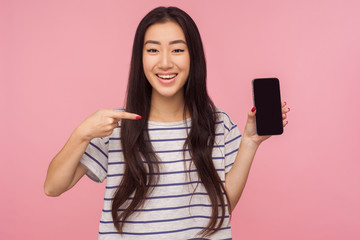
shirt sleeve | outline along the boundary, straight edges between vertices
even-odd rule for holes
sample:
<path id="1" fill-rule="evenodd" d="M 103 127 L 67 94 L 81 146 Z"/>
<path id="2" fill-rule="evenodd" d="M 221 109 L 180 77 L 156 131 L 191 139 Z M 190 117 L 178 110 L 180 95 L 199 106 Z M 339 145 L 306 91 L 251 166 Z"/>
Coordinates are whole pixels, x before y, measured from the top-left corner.
<path id="1" fill-rule="evenodd" d="M 91 179 L 96 182 L 103 182 L 107 175 L 108 159 L 108 138 L 93 138 L 89 144 L 80 161 L 84 166 L 88 168 L 86 175 Z"/>
<path id="2" fill-rule="evenodd" d="M 224 113 L 224 118 L 223 122 L 224 126 L 224 135 L 225 139 L 224 142 L 224 146 L 225 152 L 224 150 L 225 160 L 225 173 L 228 173 L 233 165 L 240 145 L 242 135 L 241 134 L 239 130 L 237 125 L 232 121 L 228 115 Z"/>

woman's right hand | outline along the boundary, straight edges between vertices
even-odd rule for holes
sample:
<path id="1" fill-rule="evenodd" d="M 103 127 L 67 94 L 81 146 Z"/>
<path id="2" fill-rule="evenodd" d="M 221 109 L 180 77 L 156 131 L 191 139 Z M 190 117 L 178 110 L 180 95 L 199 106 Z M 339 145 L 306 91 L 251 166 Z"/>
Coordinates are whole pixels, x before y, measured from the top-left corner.
<path id="1" fill-rule="evenodd" d="M 110 136 L 114 129 L 119 126 L 118 122 L 122 119 L 130 119 L 134 120 L 141 119 L 141 116 L 133 113 L 126 112 L 122 112 L 109 109 L 104 109 L 96 112 L 88 117 L 78 126 L 76 130 L 80 136 L 84 139 L 82 140 L 91 141 L 93 138 L 102 137 Z"/>

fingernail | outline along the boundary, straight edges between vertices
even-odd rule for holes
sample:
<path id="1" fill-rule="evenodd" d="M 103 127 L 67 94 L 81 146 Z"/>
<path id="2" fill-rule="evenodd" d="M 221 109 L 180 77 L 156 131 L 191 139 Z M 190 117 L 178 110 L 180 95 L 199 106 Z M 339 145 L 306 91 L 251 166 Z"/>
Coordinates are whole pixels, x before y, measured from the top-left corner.
<path id="1" fill-rule="evenodd" d="M 288 108 L 288 111 L 290 111 L 290 108 Z"/>
<path id="2" fill-rule="evenodd" d="M 255 105 L 251 110 L 253 113 L 256 109 L 256 108 Z"/>
<path id="3" fill-rule="evenodd" d="M 136 119 L 139 119 L 137 120 L 142 119 L 142 117 L 138 115 L 137 117 L 136 115 Z"/>

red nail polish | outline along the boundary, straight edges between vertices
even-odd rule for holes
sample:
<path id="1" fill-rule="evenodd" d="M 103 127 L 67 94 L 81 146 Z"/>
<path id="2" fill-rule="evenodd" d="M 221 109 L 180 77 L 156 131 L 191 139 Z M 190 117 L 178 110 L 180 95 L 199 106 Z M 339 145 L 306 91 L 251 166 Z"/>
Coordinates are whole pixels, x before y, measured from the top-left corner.
<path id="1" fill-rule="evenodd" d="M 137 120 L 142 119 L 142 117 L 138 115 L 137 117 L 136 115 L 136 119 L 139 119 Z"/>
<path id="2" fill-rule="evenodd" d="M 256 108 L 255 105 L 251 110 L 253 113 L 256 109 Z"/>

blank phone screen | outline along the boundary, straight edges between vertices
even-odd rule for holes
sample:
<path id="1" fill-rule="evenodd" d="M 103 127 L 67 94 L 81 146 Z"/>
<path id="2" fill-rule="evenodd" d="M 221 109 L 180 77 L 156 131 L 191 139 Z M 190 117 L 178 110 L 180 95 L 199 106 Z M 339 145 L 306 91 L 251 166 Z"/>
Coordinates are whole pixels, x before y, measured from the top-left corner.
<path id="1" fill-rule="evenodd" d="M 256 108 L 256 126 L 258 135 L 278 135 L 283 133 L 282 111 L 281 106 L 281 102 L 279 80 L 276 78 L 264 78 L 260 79 L 254 79 L 253 84 L 254 104 Z"/>

